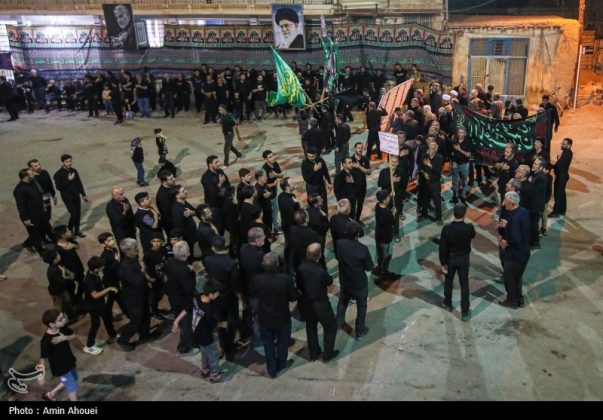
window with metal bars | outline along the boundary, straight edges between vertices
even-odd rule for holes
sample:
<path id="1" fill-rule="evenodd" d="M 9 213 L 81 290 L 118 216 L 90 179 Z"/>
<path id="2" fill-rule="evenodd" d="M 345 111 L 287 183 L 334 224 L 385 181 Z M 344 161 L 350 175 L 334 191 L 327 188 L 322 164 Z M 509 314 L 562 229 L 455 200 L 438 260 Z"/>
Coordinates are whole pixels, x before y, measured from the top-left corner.
<path id="1" fill-rule="evenodd" d="M 479 83 L 485 88 L 490 85 L 494 86 L 494 92 L 506 96 L 521 97 L 525 95 L 525 87 L 526 83 L 529 40 L 521 38 L 484 38 L 471 40 L 469 48 L 469 70 L 468 87 L 472 88 Z"/>

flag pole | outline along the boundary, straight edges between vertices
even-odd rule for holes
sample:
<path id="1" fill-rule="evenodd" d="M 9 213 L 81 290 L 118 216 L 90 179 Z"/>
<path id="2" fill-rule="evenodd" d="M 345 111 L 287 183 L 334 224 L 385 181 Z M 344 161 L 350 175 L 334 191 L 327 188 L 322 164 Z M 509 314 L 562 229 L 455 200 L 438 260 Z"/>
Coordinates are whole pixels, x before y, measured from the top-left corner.
<path id="1" fill-rule="evenodd" d="M 388 153 L 389 166 L 390 172 L 390 181 L 392 194 L 391 194 L 394 201 L 393 206 L 393 214 L 395 218 L 396 216 L 395 196 L 394 181 L 393 182 L 394 175 L 394 171 L 391 158 L 391 154 Z"/>

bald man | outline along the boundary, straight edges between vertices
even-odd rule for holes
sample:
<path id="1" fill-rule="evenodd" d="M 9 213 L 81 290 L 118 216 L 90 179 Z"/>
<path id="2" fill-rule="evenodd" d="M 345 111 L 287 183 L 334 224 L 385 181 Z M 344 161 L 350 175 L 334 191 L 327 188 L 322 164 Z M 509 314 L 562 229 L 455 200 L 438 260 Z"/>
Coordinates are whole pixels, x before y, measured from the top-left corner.
<path id="1" fill-rule="evenodd" d="M 307 246 L 306 258 L 299 267 L 298 285 L 303 297 L 304 312 L 306 319 L 306 328 L 309 350 L 310 360 L 317 360 L 322 355 L 322 360 L 327 361 L 336 357 L 339 351 L 334 349 L 337 327 L 336 319 L 328 297 L 328 287 L 333 283 L 333 279 L 328 272 L 320 263 L 322 252 L 321 244 L 314 243 Z M 320 349 L 317 330 L 318 322 L 322 325 L 324 332 L 324 352 Z"/>
<path id="2" fill-rule="evenodd" d="M 112 231 L 115 237 L 117 243 L 119 243 L 125 238 L 131 238 L 136 239 L 136 228 L 134 214 L 129 201 L 126 197 L 124 187 L 114 186 L 111 191 L 112 199 L 106 204 L 106 213 L 110 223 Z"/>

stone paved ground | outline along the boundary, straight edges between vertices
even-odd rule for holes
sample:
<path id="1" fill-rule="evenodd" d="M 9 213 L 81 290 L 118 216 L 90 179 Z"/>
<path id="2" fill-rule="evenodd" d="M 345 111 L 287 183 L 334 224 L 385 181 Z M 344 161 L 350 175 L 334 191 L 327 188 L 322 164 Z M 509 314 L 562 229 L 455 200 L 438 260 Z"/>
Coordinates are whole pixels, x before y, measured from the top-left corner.
<path id="1" fill-rule="evenodd" d="M 440 233 L 436 224 L 416 224 L 413 200 L 407 206 L 403 241 L 395 246 L 393 268 L 405 275 L 401 280 L 378 287 L 370 281 L 369 334 L 359 342 L 342 332 L 338 334 L 336 348 L 342 349 L 339 358 L 328 364 L 308 361 L 304 325 L 294 320 L 293 367 L 276 380 L 265 378 L 262 356 L 251 352 L 223 365 L 227 377 L 223 383 L 212 385 L 200 378 L 200 356 L 179 357 L 175 353 L 177 338 L 169 334 L 128 354 L 111 345 L 98 357 L 81 352 L 90 322 L 86 319 L 75 324 L 77 338 L 73 343 L 82 382 L 82 400 L 108 400 L 474 400 L 598 400 L 603 399 L 603 330 L 601 313 L 603 309 L 602 206 L 603 114 L 600 107 L 587 106 L 574 115 L 566 115 L 553 143 L 556 152 L 564 135 L 574 138 L 574 158 L 568 190 L 568 218 L 550 220 L 550 229 L 541 249 L 533 253 L 525 275 L 526 308 L 511 312 L 493 302 L 505 293 L 502 285 L 491 280 L 500 272 L 490 204 L 478 193 L 468 214 L 477 226 L 470 277 L 473 320 L 463 324 L 458 310 L 451 314 L 436 306 L 444 286 L 437 262 L 437 245 L 431 240 Z M 40 321 L 41 313 L 52 305 L 46 290 L 45 266 L 38 257 L 20 249 L 25 232 L 18 220 L 12 194 L 18 171 L 29 158 L 37 157 L 52 174 L 60 165 L 59 156 L 66 151 L 72 154 L 92 202 L 83 205 L 83 228 L 89 236 L 82 241 L 81 260 L 100 252 L 94 237 L 109 227 L 104 211 L 112 185 L 124 185 L 131 200 L 138 191 L 129 152 L 129 140 L 137 134 L 146 137 L 147 173 L 153 193 L 157 188 L 153 128 L 161 126 L 169 140 L 170 158 L 184 171 L 179 179 L 188 189 L 191 202 L 197 203 L 203 192 L 199 181 L 209 152 L 222 152 L 222 137 L 217 126 L 202 126 L 194 115 L 136 120 L 117 128 L 109 118 L 90 119 L 84 114 L 53 113 L 24 115 L 18 123 L 0 123 L 0 191 L 0 269 L 9 279 L 0 283 L 0 362 L 5 373 L 11 365 L 21 371 L 32 367 L 39 358 L 39 339 L 44 330 Z M 262 151 L 269 147 L 277 153 L 288 174 L 292 174 L 298 188 L 303 188 L 299 168 L 302 156 L 294 121 L 270 120 L 259 124 L 244 124 L 241 128 L 246 158 L 225 171 L 234 180 L 240 166 L 259 168 Z M 363 240 L 374 254 L 372 211 L 378 171 L 375 164 L 364 213 L 369 233 Z M 67 222 L 65 207 L 61 202 L 54 210 L 53 222 Z M 21 399 L 39 400 L 42 389 L 30 383 L 30 392 Z M 446 217 L 450 217 L 450 179 L 444 187 Z M 333 306 L 337 303 L 338 280 L 331 289 Z M 336 263 L 328 251 L 329 269 L 336 275 Z M 353 140 L 365 141 L 366 133 L 354 135 Z M 354 320 L 355 309 L 348 310 L 348 320 Z M 459 294 L 455 288 L 454 303 L 458 308 Z M 102 327 L 98 339 L 107 339 Z M 336 200 L 330 196 L 331 211 Z M 283 250 L 280 241 L 275 250 Z M 326 159 L 332 164 L 333 154 Z"/>

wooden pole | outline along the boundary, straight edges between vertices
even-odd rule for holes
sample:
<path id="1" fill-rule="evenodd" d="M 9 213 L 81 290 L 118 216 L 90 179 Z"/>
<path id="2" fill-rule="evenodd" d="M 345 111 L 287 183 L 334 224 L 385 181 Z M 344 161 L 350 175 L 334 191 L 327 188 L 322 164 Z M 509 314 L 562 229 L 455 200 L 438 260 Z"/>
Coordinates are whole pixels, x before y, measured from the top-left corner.
<path id="1" fill-rule="evenodd" d="M 395 201 L 395 197 L 394 180 L 393 182 L 394 174 L 394 169 L 392 163 L 391 156 L 392 155 L 388 154 L 389 165 L 390 173 L 390 182 L 392 194 L 391 193 L 393 201 L 394 199 L 393 206 L 393 211 L 394 217 L 397 217 L 396 212 Z"/>

